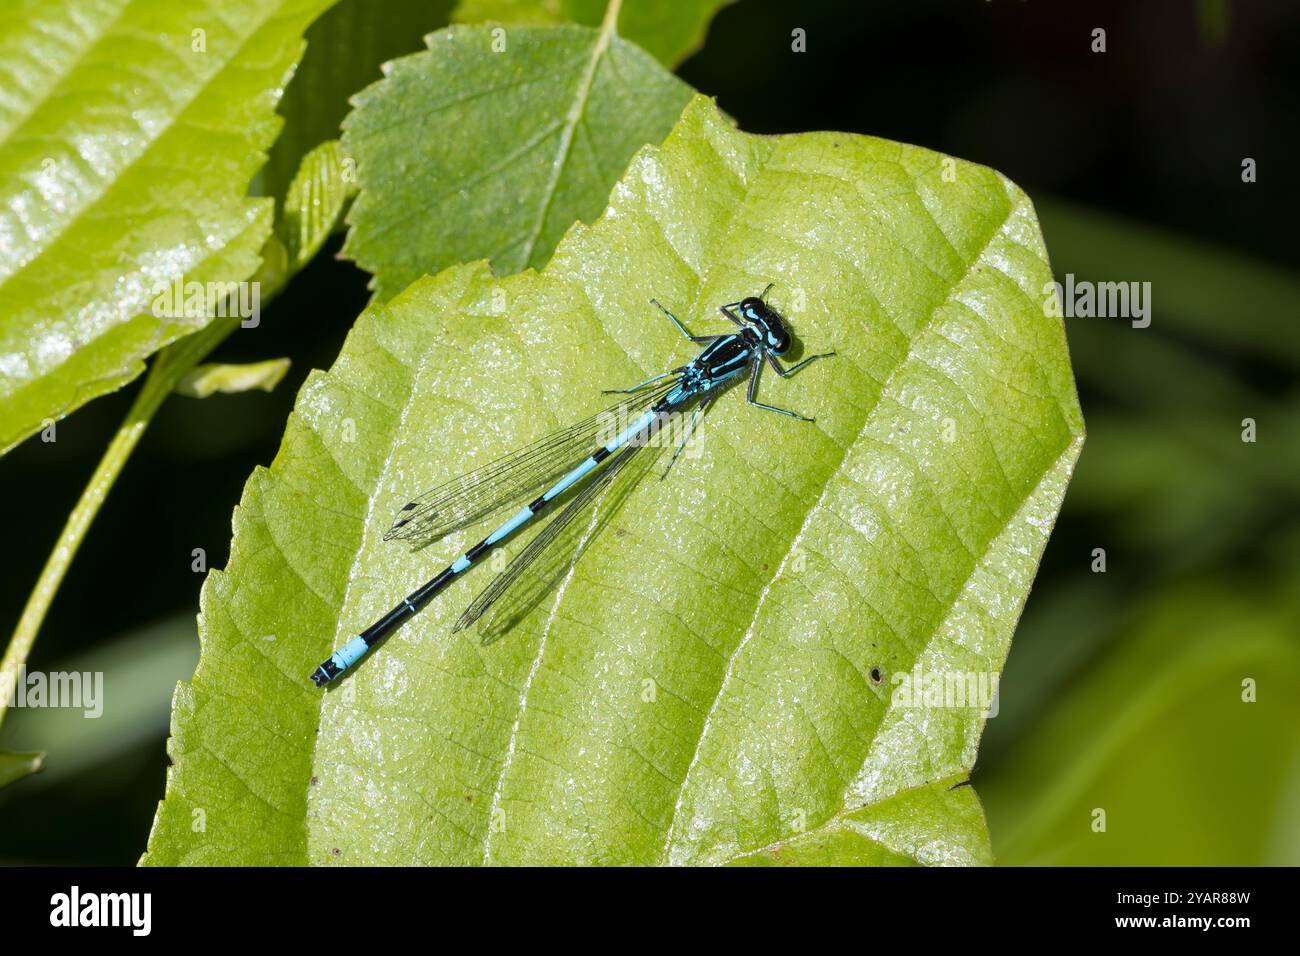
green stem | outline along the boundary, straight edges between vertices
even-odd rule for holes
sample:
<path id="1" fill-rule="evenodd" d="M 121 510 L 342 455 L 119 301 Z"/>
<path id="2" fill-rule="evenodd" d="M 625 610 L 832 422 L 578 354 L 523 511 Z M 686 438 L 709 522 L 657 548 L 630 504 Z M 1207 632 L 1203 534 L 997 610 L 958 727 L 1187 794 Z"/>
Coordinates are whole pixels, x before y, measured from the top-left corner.
<path id="1" fill-rule="evenodd" d="M 601 32 L 615 32 L 622 2 L 622 0 L 610 0 L 607 7 L 602 23 L 601 28 Z"/>
<path id="2" fill-rule="evenodd" d="M 0 665 L 0 722 L 9 706 L 10 696 L 53 599 L 92 522 L 144 432 L 165 399 L 197 364 L 241 325 L 238 317 L 218 317 L 198 332 L 174 342 L 158 354 L 133 405 L 118 430 L 68 520 L 32 592 Z M 292 259 L 279 235 L 285 227 L 282 220 L 262 248 L 262 264 L 251 280 L 261 288 L 261 305 L 267 305 L 314 256 L 339 220 L 356 188 L 350 189 L 338 179 L 329 180 L 336 188 L 329 198 L 328 209 L 314 209 L 310 241 L 296 243 Z M 342 157 L 339 145 L 334 140 L 313 150 L 304 162 L 316 157 L 329 168 L 322 170 L 314 166 L 300 168 L 299 176 L 339 175 L 327 164 Z M 311 179 L 302 188 L 296 178 L 290 191 L 304 194 L 284 200 L 301 214 L 306 200 L 321 205 Z"/>
<path id="3" fill-rule="evenodd" d="M 141 437 L 163 402 L 183 376 L 238 327 L 238 319 L 217 319 L 202 330 L 175 343 L 162 351 L 153 365 L 140 391 L 69 517 L 30 596 L 0 664 L 0 722 L 6 711 L 13 691 L 53 599 L 90 526 Z"/>

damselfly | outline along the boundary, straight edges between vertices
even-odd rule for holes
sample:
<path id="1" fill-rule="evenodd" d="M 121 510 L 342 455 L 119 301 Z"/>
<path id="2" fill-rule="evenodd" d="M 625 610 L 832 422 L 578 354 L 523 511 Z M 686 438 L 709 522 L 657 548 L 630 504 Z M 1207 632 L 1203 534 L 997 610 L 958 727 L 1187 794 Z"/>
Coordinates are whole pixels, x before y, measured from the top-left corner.
<path id="1" fill-rule="evenodd" d="M 433 540 L 475 521 L 549 484 L 549 488 L 317 667 L 311 678 L 320 687 L 337 677 L 444 588 L 572 490 L 566 506 L 471 603 L 455 625 L 456 632 L 475 623 L 526 573 L 579 515 L 585 513 L 614 482 L 641 448 L 649 447 L 648 436 L 662 419 L 696 406 L 665 470 L 665 476 L 681 453 L 701 417 L 725 385 L 748 371 L 748 404 L 804 421 L 814 421 L 793 411 L 756 401 L 760 374 L 765 363 L 784 379 L 831 352 L 810 356 L 786 369 L 776 358 L 789 350 L 792 341 L 784 319 L 765 299 L 771 285 L 760 295 L 720 306 L 720 312 L 740 328 L 736 333 L 696 336 L 656 300 L 651 300 L 689 341 L 705 347 L 693 361 L 650 378 L 630 388 L 608 391 L 628 396 L 617 405 L 422 494 L 404 506 L 384 538 Z M 627 422 L 610 438 L 610 421 Z"/>

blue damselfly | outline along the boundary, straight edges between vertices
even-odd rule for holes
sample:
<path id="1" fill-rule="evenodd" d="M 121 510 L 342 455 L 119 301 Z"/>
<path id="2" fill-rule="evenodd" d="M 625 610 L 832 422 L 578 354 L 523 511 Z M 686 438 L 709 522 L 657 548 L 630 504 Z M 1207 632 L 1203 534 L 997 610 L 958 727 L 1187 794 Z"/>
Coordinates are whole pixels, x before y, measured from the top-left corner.
<path id="1" fill-rule="evenodd" d="M 469 605 L 453 629 L 458 631 L 475 623 L 530 570 L 576 518 L 587 511 L 617 479 L 666 416 L 680 415 L 695 405 L 682 437 L 664 471 L 665 476 L 682 451 L 703 414 L 725 385 L 748 371 L 748 404 L 804 421 L 814 421 L 796 412 L 756 401 L 760 373 L 765 363 L 784 378 L 832 352 L 810 356 L 785 369 L 776 358 L 790 350 L 791 338 L 783 316 L 764 300 L 771 285 L 760 295 L 719 306 L 720 312 L 740 328 L 735 333 L 695 336 L 665 307 L 651 300 L 690 342 L 705 346 L 694 360 L 625 389 L 608 391 L 627 396 L 615 406 L 435 488 L 404 505 L 384 538 L 431 541 L 480 519 L 543 487 L 547 490 L 318 666 L 311 679 L 320 687 L 336 678 L 439 592 L 572 490 L 568 503 Z M 611 437 L 610 421 L 622 423 Z"/>

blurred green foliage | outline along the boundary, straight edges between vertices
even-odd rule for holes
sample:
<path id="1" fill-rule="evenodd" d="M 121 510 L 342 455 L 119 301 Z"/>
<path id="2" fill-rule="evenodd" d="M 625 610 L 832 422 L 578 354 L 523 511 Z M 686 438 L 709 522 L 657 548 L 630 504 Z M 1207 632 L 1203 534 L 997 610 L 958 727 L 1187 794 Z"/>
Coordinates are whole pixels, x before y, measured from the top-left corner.
<path id="1" fill-rule="evenodd" d="M 1066 319 L 1073 360 L 1081 385 L 1098 397 L 1088 408 L 1089 438 L 1066 501 L 1066 516 L 1087 526 L 1064 574 L 1045 573 L 1026 610 L 1001 687 L 1002 713 L 989 723 L 974 781 L 984 800 L 999 864 L 1108 865 L 1300 865 L 1300 599 L 1300 530 L 1295 500 L 1300 490 L 1300 432 L 1295 375 L 1300 359 L 1291 319 L 1300 312 L 1300 284 L 1294 276 L 1234 254 L 1071 205 L 1039 201 L 1038 206 L 1057 278 L 1072 272 L 1077 280 L 1150 280 L 1156 305 L 1149 329 L 1113 319 Z M 1093 547 L 1106 549 L 1106 571 L 1094 571 Z M 1255 441 L 1244 440 L 1247 418 L 1256 422 Z M 1097 810 L 1105 812 L 1105 832 L 1094 830 Z"/>
<path id="2" fill-rule="evenodd" d="M 998 862 L 1005 864 L 1148 865 L 1297 864 L 1300 854 L 1300 687 L 1300 613 L 1277 594 L 1248 585 L 1236 589 L 1214 581 L 1164 591 L 1115 629 L 1108 652 L 1076 679 L 1016 744 L 1000 772 L 980 777 Z M 1105 831 L 1094 830 L 1094 813 L 1105 811 Z"/>

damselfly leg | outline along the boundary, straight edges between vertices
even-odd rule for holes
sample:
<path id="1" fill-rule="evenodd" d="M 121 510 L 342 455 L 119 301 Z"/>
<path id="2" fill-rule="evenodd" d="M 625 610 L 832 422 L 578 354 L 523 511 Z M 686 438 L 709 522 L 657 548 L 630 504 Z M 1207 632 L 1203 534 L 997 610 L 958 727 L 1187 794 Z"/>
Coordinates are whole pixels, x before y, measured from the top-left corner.
<path id="1" fill-rule="evenodd" d="M 626 389 L 608 389 L 602 390 L 602 394 L 632 394 L 638 392 L 652 384 L 672 375 L 678 374 L 683 370 L 679 367 L 649 378 L 638 384 Z"/>
<path id="2" fill-rule="evenodd" d="M 714 396 L 709 396 L 702 400 L 693 413 L 686 427 L 684 435 L 675 449 L 660 478 L 665 479 L 679 456 L 686 446 L 692 434 L 697 423 L 712 402 Z"/>
<path id="3" fill-rule="evenodd" d="M 756 399 L 757 388 L 763 364 L 761 360 L 756 358 L 751 364 L 751 371 L 747 393 L 747 400 L 749 405 L 762 409 L 771 411 L 807 422 L 814 422 L 814 418 L 808 417 L 791 410 L 759 402 Z"/>
<path id="4" fill-rule="evenodd" d="M 809 364 L 819 359 L 836 356 L 836 352 L 832 351 L 825 353 L 815 354 L 807 357 L 789 368 L 783 368 L 775 356 L 770 353 L 766 353 L 766 359 L 773 369 L 783 378 L 789 378 Z"/>
<path id="5" fill-rule="evenodd" d="M 650 301 L 654 305 L 669 318 L 682 334 L 685 338 L 694 343 L 701 344 L 706 344 L 714 342 L 723 337 L 722 335 L 714 335 L 696 336 L 689 332 L 681 322 L 675 315 L 656 300 L 652 298 Z"/>

